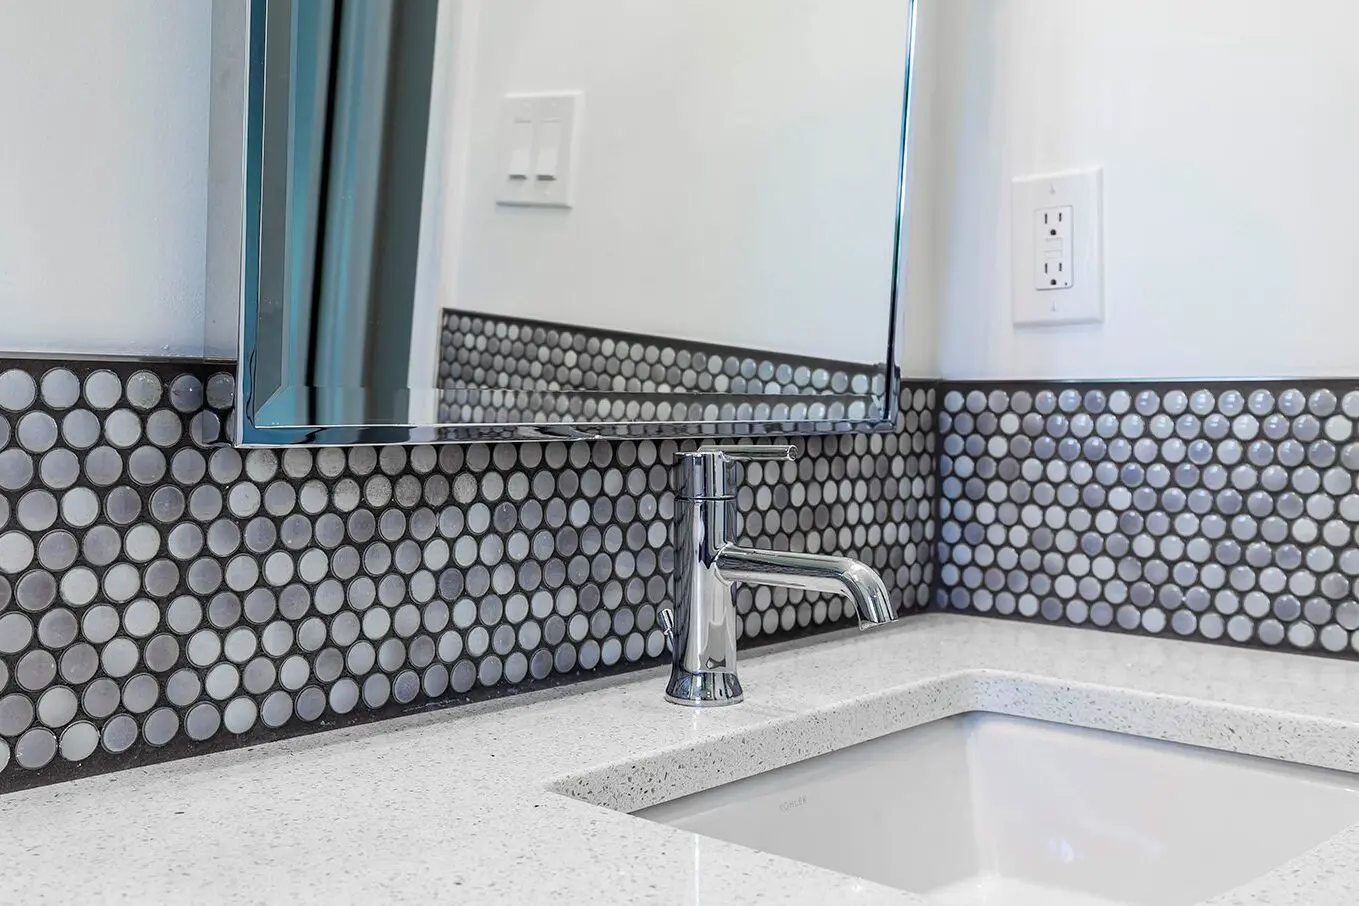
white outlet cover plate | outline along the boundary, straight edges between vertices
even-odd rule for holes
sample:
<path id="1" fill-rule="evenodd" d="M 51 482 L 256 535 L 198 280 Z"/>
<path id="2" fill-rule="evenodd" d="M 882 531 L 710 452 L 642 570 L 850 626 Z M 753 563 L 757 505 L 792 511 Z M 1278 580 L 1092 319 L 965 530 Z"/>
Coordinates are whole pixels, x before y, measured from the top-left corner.
<path id="1" fill-rule="evenodd" d="M 1103 213 L 1102 208 L 1102 169 L 1093 168 L 1014 180 L 1012 196 L 1012 248 L 1011 263 L 1013 324 L 1017 326 L 1039 326 L 1101 323 L 1104 319 L 1102 256 Z M 1063 289 L 1041 290 L 1036 289 L 1037 259 L 1035 217 L 1037 210 L 1070 205 L 1074 214 L 1071 256 L 1073 267 L 1072 287 Z"/>

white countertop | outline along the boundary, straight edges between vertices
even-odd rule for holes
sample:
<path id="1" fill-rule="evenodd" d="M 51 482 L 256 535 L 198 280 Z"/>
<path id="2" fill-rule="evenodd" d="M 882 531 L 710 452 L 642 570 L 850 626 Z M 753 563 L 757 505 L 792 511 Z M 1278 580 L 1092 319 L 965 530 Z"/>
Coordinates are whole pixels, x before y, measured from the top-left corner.
<path id="1" fill-rule="evenodd" d="M 700 777 L 735 779 L 962 711 L 988 710 L 1359 772 L 1359 663 L 957 616 L 912 616 L 891 628 L 745 655 L 741 671 L 747 702 L 737 707 L 701 711 L 668 705 L 662 698 L 665 670 L 391 721 L 0 797 L 0 903 L 455 903 L 570 904 L 921 903 L 913 895 L 722 842 L 705 840 L 695 860 L 690 834 L 600 806 L 631 810 L 697 791 Z M 1359 900 L 1359 825 L 1211 904 L 1350 905 Z M 600 805 L 559 795 L 566 790 Z"/>

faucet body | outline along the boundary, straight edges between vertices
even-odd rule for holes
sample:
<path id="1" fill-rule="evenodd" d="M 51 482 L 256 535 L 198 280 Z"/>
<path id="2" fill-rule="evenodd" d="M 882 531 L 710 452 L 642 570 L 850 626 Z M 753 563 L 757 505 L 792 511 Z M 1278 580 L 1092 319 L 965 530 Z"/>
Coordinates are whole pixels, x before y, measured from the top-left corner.
<path id="1" fill-rule="evenodd" d="M 679 454 L 676 479 L 674 611 L 662 611 L 661 620 L 673 655 L 672 672 L 665 697 L 673 703 L 699 707 L 740 703 L 743 693 L 737 673 L 737 616 L 732 588 L 735 583 L 762 584 L 844 595 L 853 600 L 862 628 L 893 621 L 896 617 L 881 578 L 867 565 L 850 558 L 744 548 L 733 543 L 737 533 L 735 462 L 742 460 L 791 460 L 796 454 L 795 448 L 784 446 L 744 446 L 736 447 L 702 447 L 696 452 Z"/>

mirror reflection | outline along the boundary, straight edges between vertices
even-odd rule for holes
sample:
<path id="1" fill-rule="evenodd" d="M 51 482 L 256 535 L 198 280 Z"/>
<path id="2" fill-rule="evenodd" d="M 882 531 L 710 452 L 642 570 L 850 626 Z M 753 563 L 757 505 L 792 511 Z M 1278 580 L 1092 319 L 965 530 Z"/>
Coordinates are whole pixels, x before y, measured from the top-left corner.
<path id="1" fill-rule="evenodd" d="M 665 425 L 675 434 L 794 422 L 812 430 L 889 421 L 895 380 L 895 310 L 912 0 L 442 0 L 258 0 L 252 6 L 246 285 L 242 338 L 243 442 L 542 437 L 545 424 L 582 430 Z"/>

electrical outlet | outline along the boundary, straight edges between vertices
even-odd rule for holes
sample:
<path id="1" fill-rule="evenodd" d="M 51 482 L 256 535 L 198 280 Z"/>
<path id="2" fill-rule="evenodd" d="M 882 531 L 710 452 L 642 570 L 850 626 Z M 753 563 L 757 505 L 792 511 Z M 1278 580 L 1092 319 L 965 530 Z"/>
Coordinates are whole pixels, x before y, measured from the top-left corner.
<path id="1" fill-rule="evenodd" d="M 1013 322 L 1016 326 L 1100 323 L 1103 317 L 1101 171 L 1095 169 L 1015 180 L 1013 186 L 1012 209 L 1012 288 Z"/>
<path id="2" fill-rule="evenodd" d="M 1035 289 L 1039 291 L 1070 289 L 1074 281 L 1074 270 L 1072 258 L 1072 242 L 1074 211 L 1073 205 L 1039 209 L 1035 214 L 1034 224 L 1035 274 Z"/>

